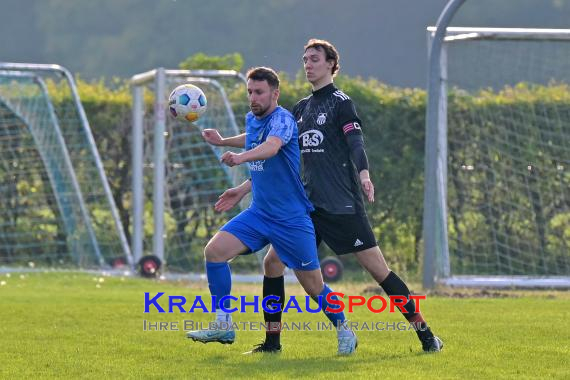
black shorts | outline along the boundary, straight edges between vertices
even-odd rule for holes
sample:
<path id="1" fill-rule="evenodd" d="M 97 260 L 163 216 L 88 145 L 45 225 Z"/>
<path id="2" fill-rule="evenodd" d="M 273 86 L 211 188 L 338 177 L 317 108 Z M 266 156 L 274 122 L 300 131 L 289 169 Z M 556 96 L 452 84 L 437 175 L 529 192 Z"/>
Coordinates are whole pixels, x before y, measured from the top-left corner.
<path id="1" fill-rule="evenodd" d="M 378 245 L 366 214 L 362 215 L 356 214 L 331 214 L 321 209 L 317 209 L 310 214 L 316 231 L 317 245 L 323 241 L 338 255 L 361 251 Z"/>

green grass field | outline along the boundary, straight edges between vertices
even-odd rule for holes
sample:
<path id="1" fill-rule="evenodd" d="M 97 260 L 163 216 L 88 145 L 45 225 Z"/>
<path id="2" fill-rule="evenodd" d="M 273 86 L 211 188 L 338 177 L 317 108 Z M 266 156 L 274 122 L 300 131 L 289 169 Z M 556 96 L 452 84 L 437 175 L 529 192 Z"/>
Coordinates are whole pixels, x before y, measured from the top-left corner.
<path id="1" fill-rule="evenodd" d="M 359 331 L 359 350 L 351 357 L 336 357 L 336 333 L 331 331 L 285 331 L 282 337 L 284 352 L 276 355 L 240 355 L 262 339 L 262 331 L 239 331 L 234 345 L 202 344 L 185 339 L 183 320 L 211 321 L 211 314 L 159 314 L 154 309 L 148 314 L 144 313 L 144 292 L 191 297 L 209 294 L 205 283 L 162 282 L 134 278 L 104 277 L 89 273 L 0 273 L 0 378 L 219 378 L 263 378 L 280 379 L 305 377 L 314 379 L 355 378 L 570 378 L 570 294 L 566 292 L 501 292 L 508 297 L 468 298 L 431 296 L 422 305 L 422 311 L 436 332 L 445 342 L 444 352 L 424 355 L 413 331 Z M 350 315 L 349 320 L 360 322 L 396 322 L 404 319 L 398 314 L 383 313 L 376 315 L 362 309 Z M 143 320 L 179 322 L 180 331 L 143 331 Z M 324 315 L 292 312 L 284 315 L 285 322 L 324 321 Z M 233 295 L 257 295 L 261 293 L 261 284 L 234 284 Z M 370 283 L 339 283 L 333 289 L 350 294 L 360 294 Z M 234 315 L 234 321 L 262 321 L 262 314 Z M 287 285 L 288 294 L 302 295 L 299 285 Z M 168 305 L 162 298 L 160 305 Z"/>

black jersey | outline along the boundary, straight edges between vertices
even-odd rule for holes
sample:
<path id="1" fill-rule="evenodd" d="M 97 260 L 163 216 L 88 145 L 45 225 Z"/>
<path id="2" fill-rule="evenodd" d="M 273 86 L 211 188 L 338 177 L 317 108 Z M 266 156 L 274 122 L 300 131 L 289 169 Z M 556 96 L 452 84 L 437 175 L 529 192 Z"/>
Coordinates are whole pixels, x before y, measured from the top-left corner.
<path id="1" fill-rule="evenodd" d="M 299 130 L 299 145 L 301 149 L 303 166 L 302 179 L 308 196 L 314 206 L 333 214 L 365 214 L 359 176 L 350 156 L 350 150 L 345 136 L 349 134 L 361 134 L 361 122 L 356 113 L 354 105 L 350 98 L 331 83 L 298 102 L 293 109 L 293 114 L 296 118 Z"/>

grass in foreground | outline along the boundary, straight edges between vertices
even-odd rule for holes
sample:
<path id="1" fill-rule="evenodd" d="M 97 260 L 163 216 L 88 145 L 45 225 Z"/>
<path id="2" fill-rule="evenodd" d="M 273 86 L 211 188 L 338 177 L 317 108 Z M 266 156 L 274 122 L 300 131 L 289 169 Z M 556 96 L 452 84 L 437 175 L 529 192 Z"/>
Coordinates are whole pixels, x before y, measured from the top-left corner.
<path id="1" fill-rule="evenodd" d="M 281 339 L 285 350 L 279 355 L 241 355 L 264 337 L 263 331 L 239 331 L 234 345 L 202 344 L 185 339 L 183 320 L 210 322 L 213 316 L 201 312 L 190 314 L 159 314 L 153 307 L 148 315 L 144 313 L 144 292 L 166 292 L 159 303 L 167 308 L 166 295 L 183 295 L 191 302 L 195 295 L 209 295 L 206 283 L 166 283 L 135 278 L 102 277 L 83 273 L 13 273 L 0 275 L 0 370 L 0 378 L 260 378 L 280 379 L 306 377 L 314 379 L 351 378 L 565 378 L 570 377 L 568 364 L 570 335 L 570 295 L 566 292 L 528 292 L 508 293 L 508 298 L 464 298 L 430 297 L 422 303 L 422 310 L 435 331 L 445 342 L 444 352 L 436 354 L 423 354 L 413 331 L 360 331 L 358 352 L 350 357 L 336 357 L 336 333 L 331 331 L 285 331 Z M 396 322 L 404 320 L 399 314 L 382 313 L 377 315 L 360 308 L 348 318 L 358 322 Z M 285 322 L 311 322 L 312 327 L 325 320 L 324 315 L 292 312 L 284 315 Z M 143 320 L 155 322 L 177 322 L 181 331 L 143 331 Z M 234 284 L 233 295 L 261 295 L 261 284 Z M 335 290 L 358 295 L 371 284 L 340 284 L 334 286 Z M 263 315 L 251 313 L 233 315 L 236 322 L 261 322 Z M 288 295 L 303 295 L 299 285 L 287 285 Z"/>

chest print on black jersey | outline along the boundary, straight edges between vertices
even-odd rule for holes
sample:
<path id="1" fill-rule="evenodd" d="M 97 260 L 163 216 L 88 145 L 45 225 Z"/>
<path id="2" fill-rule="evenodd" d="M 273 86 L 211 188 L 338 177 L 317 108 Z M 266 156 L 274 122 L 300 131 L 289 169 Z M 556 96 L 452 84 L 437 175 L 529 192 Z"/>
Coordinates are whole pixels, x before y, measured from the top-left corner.
<path id="1" fill-rule="evenodd" d="M 322 125 L 326 123 L 326 118 L 327 114 L 325 113 L 319 113 L 319 114 L 317 118 L 316 122 L 319 126 Z"/>
<path id="2" fill-rule="evenodd" d="M 307 149 L 305 148 L 314 148 L 319 146 L 324 140 L 324 136 L 322 132 L 316 129 L 312 129 L 304 132 L 299 135 L 300 145 L 303 153 L 311 152 L 311 151 L 315 152 L 315 150 Z M 323 149 L 319 149 L 318 152 L 323 152 Z"/>

